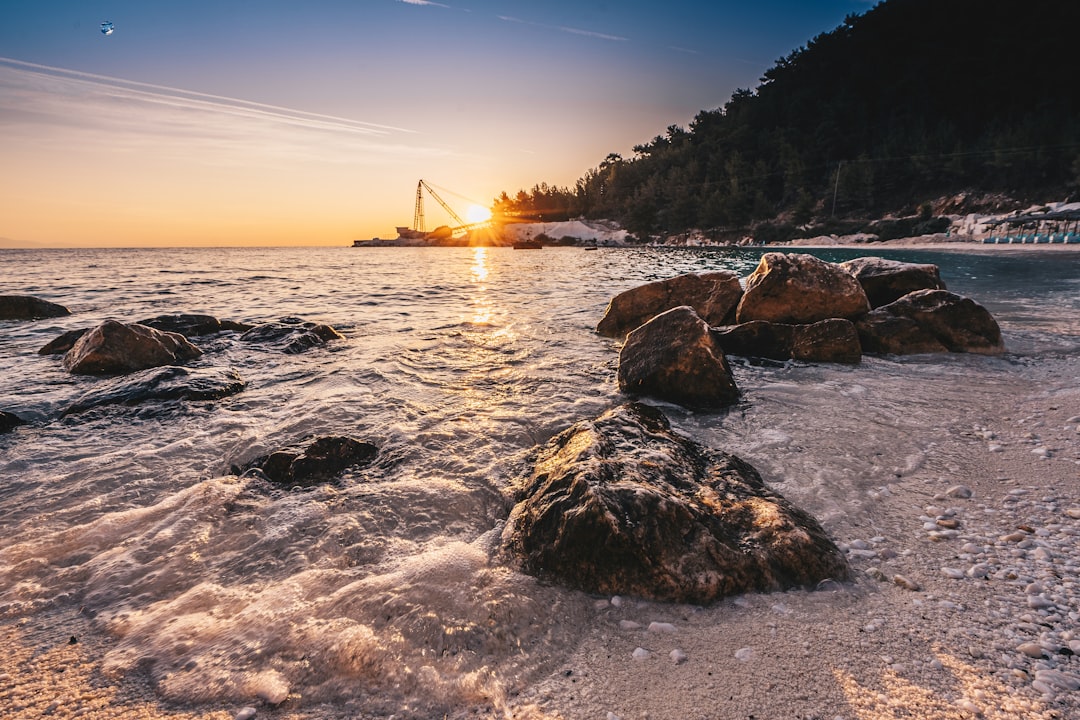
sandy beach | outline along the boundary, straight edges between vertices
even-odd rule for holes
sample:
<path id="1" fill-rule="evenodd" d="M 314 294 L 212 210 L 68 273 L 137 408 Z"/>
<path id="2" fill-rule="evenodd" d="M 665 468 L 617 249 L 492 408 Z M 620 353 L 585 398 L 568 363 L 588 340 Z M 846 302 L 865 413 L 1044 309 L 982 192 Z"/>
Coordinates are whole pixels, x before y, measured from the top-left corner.
<path id="1" fill-rule="evenodd" d="M 450 717 L 509 717 L 522 719 L 681 720 L 712 719 L 891 720 L 895 718 L 1064 720 L 1080 717 L 1080 425 L 1080 360 L 1075 355 L 1055 360 L 1053 372 L 1033 363 L 1029 390 L 1003 393 L 995 410 L 942 406 L 943 424 L 950 428 L 920 462 L 895 470 L 892 481 L 874 490 L 866 513 L 829 519 L 827 529 L 850 560 L 855 580 L 847 584 L 826 583 L 816 590 L 742 596 L 706 608 L 615 597 L 590 598 L 593 616 L 589 632 L 554 672 L 483 707 L 464 708 Z M 234 705 L 214 707 L 163 702 L 145 673 L 106 674 L 102 663 L 110 642 L 90 618 L 58 602 L 59 608 L 0 618 L 0 716 L 26 720 L 33 718 L 211 718 L 335 719 L 369 717 L 351 706 Z M 979 251 L 1080 250 L 1080 246 L 996 246 L 952 242 L 929 245 L 936 250 Z"/>

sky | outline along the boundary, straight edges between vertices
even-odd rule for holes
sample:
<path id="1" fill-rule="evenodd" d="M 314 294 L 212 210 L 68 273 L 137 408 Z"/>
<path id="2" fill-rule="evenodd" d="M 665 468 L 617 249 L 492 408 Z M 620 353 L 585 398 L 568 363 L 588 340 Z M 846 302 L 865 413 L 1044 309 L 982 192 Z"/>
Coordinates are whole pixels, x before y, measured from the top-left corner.
<path id="1" fill-rule="evenodd" d="M 872 7 L 866 0 L 625 0 L 446 0 L 217 0 L 210 2 L 5 0 L 0 33 L 0 247 L 350 245 L 354 239 L 396 237 L 395 226 L 412 224 L 417 182 L 424 178 L 459 215 L 541 182 L 567 187 L 613 152 L 632 157 L 632 146 L 647 142 L 673 124 L 685 127 L 699 111 L 721 107 L 737 88 L 755 88 L 765 70 L 813 37 Z M 425 193 L 427 229 L 451 220 Z"/>

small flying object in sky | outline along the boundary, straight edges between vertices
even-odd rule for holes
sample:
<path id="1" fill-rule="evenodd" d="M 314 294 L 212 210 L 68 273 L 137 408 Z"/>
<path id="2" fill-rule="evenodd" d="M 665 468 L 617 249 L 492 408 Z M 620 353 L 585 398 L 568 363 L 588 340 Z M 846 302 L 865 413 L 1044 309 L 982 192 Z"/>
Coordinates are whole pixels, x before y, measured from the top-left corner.
<path id="1" fill-rule="evenodd" d="M 102 35 L 111 35 L 114 31 L 114 26 L 112 22 L 106 21 L 107 22 L 102 22 L 100 27 Z"/>

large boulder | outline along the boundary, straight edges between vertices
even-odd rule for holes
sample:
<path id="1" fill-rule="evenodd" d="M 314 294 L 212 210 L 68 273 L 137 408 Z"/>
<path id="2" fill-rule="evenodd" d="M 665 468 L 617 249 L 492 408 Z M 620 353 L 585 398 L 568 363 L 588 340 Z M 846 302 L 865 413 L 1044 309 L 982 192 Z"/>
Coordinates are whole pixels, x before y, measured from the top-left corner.
<path id="1" fill-rule="evenodd" d="M 840 266 L 855 277 L 863 287 L 872 308 L 877 308 L 895 301 L 910 292 L 926 289 L 947 289 L 941 278 L 938 266 L 933 264 L 908 263 L 879 257 L 860 257 L 840 263 Z"/>
<path id="2" fill-rule="evenodd" d="M 180 334 L 159 331 L 136 323 L 126 324 L 113 320 L 107 320 L 99 326 L 85 333 L 64 356 L 63 365 L 69 372 L 77 374 L 122 374 L 153 367 L 183 362 L 200 356 L 202 352 Z"/>
<path id="3" fill-rule="evenodd" d="M 277 484 L 289 487 L 299 486 L 304 487 L 331 480 L 348 467 L 368 465 L 379 453 L 375 445 L 345 436 L 328 436 L 316 439 L 305 447 L 295 446 L 283 448 L 240 465 L 233 465 L 229 470 L 234 474 L 239 475 L 256 468 L 269 480 Z"/>
<path id="4" fill-rule="evenodd" d="M 746 288 L 736 312 L 736 322 L 741 323 L 757 320 L 789 324 L 807 324 L 830 318 L 854 319 L 868 312 L 870 308 L 865 292 L 852 275 L 836 265 L 807 254 L 788 254 L 771 252 L 763 255 L 758 266 L 747 279 Z"/>
<path id="5" fill-rule="evenodd" d="M 11 295 L 0 295 L 0 320 L 28 320 L 42 318 L 53 318 L 71 315 L 70 311 L 64 306 L 31 296 Z"/>
<path id="6" fill-rule="evenodd" d="M 709 325 L 690 307 L 682 306 L 663 312 L 628 334 L 619 356 L 618 381 L 620 390 L 627 393 L 653 396 L 695 409 L 717 409 L 736 403 L 739 393 L 722 348 L 710 331 Z"/>
<path id="7" fill-rule="evenodd" d="M 712 332 L 725 354 L 779 360 L 791 359 L 816 362 L 858 363 L 861 359 L 861 347 L 858 334 L 853 323 L 847 319 L 833 318 L 806 325 L 795 325 L 754 321 L 737 325 L 712 328 Z"/>
<path id="8" fill-rule="evenodd" d="M 660 281 L 649 283 L 623 292 L 612 298 L 595 331 L 602 335 L 620 338 L 662 312 L 681 306 L 690 306 L 710 325 L 722 325 L 736 307 L 742 294 L 742 289 L 737 275 L 729 270 L 699 274 L 686 274 Z"/>
<path id="9" fill-rule="evenodd" d="M 907 354 L 948 351 L 987 354 L 999 354 L 1005 351 L 998 323 L 986 309 L 971 299 L 962 297 L 946 290 L 922 290 L 909 293 L 898 300 L 877 309 L 855 322 L 864 352 L 874 353 Z"/>
<path id="10" fill-rule="evenodd" d="M 617 407 L 596 419 L 575 424 L 535 452 L 502 536 L 503 551 L 518 561 L 525 572 L 586 592 L 632 595 L 657 600 L 706 604 L 728 595 L 813 586 L 825 579 L 846 580 L 849 572 L 842 555 L 813 518 L 767 487 L 753 467 L 734 456 L 708 449 L 672 431 L 666 417 L 655 408 L 636 403 Z"/>
<path id="11" fill-rule="evenodd" d="M 318 345 L 322 345 L 331 340 L 344 339 L 344 336 L 328 325 L 302 321 L 296 318 L 284 318 L 280 321 L 256 325 L 239 337 L 241 341 L 261 343 L 289 354 L 299 353 Z"/>
<path id="12" fill-rule="evenodd" d="M 215 400 L 238 393 L 245 387 L 245 383 L 235 371 L 212 368 L 187 368 L 175 366 L 168 366 L 159 368 L 152 368 L 119 378 L 102 381 L 78 398 L 63 414 L 68 415 L 83 412 L 91 408 L 106 405 L 133 405 L 156 400 Z"/>
<path id="13" fill-rule="evenodd" d="M 160 330 L 182 334 L 186 337 L 198 337 L 225 331 L 245 332 L 252 329 L 253 325 L 229 320 L 221 320 L 213 316 L 202 314 L 166 314 L 140 321 L 140 324 Z"/>

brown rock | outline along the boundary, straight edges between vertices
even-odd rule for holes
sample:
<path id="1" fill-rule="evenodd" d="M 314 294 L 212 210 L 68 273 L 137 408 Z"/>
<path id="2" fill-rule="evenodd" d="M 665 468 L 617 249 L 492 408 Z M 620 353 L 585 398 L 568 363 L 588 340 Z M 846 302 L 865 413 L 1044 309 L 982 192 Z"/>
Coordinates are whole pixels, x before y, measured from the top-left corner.
<path id="1" fill-rule="evenodd" d="M 690 306 L 710 325 L 723 324 L 738 304 L 742 291 L 737 274 L 728 271 L 686 275 L 646 284 L 623 292 L 612 298 L 596 330 L 599 334 L 611 337 L 621 337 L 662 312 L 683 305 Z"/>
<path id="2" fill-rule="evenodd" d="M 858 321 L 856 325 L 864 351 L 876 353 L 910 354 L 941 351 L 998 354 L 1004 352 L 1004 346 L 998 324 L 986 309 L 972 300 L 944 290 L 920 290 L 908 294 L 894 302 L 876 309 Z"/>
<path id="3" fill-rule="evenodd" d="M 682 306 L 663 313 L 650 320 L 629 334 L 620 353 L 618 371 L 618 382 L 621 392 L 653 396 L 695 409 L 717 409 L 733 404 L 740 395 L 722 349 L 707 325 L 691 307 Z"/>
<path id="4" fill-rule="evenodd" d="M 240 466 L 232 466 L 231 473 L 239 475 L 252 468 L 258 468 L 266 478 L 280 485 L 304 487 L 331 480 L 338 474 L 349 467 L 369 464 L 378 455 L 378 450 L 374 445 L 345 436 L 328 436 L 316 439 L 305 448 L 295 447 L 284 448 Z"/>
<path id="5" fill-rule="evenodd" d="M 0 295 L 0 320 L 26 320 L 42 318 L 52 318 L 66 316 L 71 314 L 67 307 L 31 296 L 9 295 Z"/>
<path id="6" fill-rule="evenodd" d="M 503 534 L 503 551 L 518 561 L 525 572 L 587 592 L 625 594 L 665 601 L 707 604 L 727 595 L 815 585 L 824 579 L 845 580 L 849 574 L 844 558 L 816 521 L 765 486 L 756 470 L 736 456 L 708 449 L 672 431 L 666 417 L 657 409 L 634 402 L 614 409 L 594 420 L 578 422 L 536 451 Z"/>
<path id="7" fill-rule="evenodd" d="M 807 325 L 794 325 L 756 321 L 730 326 L 712 328 L 712 333 L 726 354 L 780 360 L 793 359 L 814 362 L 858 363 L 861 359 L 861 348 L 858 334 L 853 323 L 844 319 L 834 318 Z"/>
<path id="8" fill-rule="evenodd" d="M 225 331 L 245 332 L 252 329 L 252 325 L 245 323 L 228 320 L 221 320 L 213 316 L 201 314 L 178 314 L 161 315 L 140 321 L 140 324 L 160 330 L 182 334 L 186 337 L 198 337 Z"/>
<path id="9" fill-rule="evenodd" d="M 74 345 L 89 329 L 83 328 L 65 332 L 39 349 L 38 354 L 42 355 L 63 354 L 69 351 Z"/>
<path id="10" fill-rule="evenodd" d="M 292 354 L 300 353 L 310 348 L 332 341 L 345 338 L 329 325 L 305 322 L 295 318 L 285 318 L 280 321 L 257 325 L 245 332 L 239 339 L 246 342 L 255 342 Z"/>
<path id="11" fill-rule="evenodd" d="M 120 374 L 153 367 L 179 363 L 198 357 L 202 353 L 180 334 L 163 332 L 137 324 L 124 324 L 114 320 L 108 320 L 79 338 L 63 358 L 63 366 L 70 372 L 78 374 Z"/>
<path id="12" fill-rule="evenodd" d="M 772 252 L 763 255 L 757 268 L 747 279 L 745 292 L 738 305 L 736 316 L 738 324 L 755 320 L 794 324 L 807 324 L 830 318 L 854 319 L 868 312 L 870 308 L 865 292 L 852 275 L 836 265 L 806 254 L 788 254 Z"/>
<path id="13" fill-rule="evenodd" d="M 877 257 L 861 257 L 840 263 L 840 266 L 855 277 L 863 288 L 873 309 L 893 302 L 910 292 L 925 289 L 946 289 L 945 283 L 941 280 L 938 265 L 909 263 Z"/>

